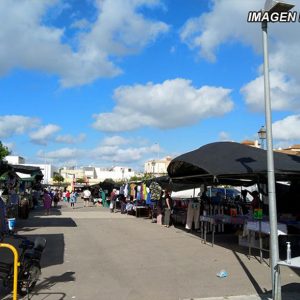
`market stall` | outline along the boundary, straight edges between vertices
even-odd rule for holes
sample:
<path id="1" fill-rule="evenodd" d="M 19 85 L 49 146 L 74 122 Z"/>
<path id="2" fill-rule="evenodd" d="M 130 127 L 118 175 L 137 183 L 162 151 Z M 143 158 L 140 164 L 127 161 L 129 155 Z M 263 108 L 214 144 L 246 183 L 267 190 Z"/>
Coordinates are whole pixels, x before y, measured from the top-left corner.
<path id="1" fill-rule="evenodd" d="M 31 196 L 32 189 L 41 189 L 41 181 L 43 177 L 42 173 L 40 168 L 36 167 L 17 165 L 11 165 L 1 161 L 0 170 L 0 178 L 1 200 L 0 210 L 1 222 L 0 231 L 6 231 L 5 219 L 27 218 L 29 213 Z"/>
<path id="2" fill-rule="evenodd" d="M 268 205 L 267 193 L 265 185 L 267 182 L 267 154 L 265 150 L 231 142 L 219 142 L 206 145 L 198 149 L 179 156 L 172 160 L 168 167 L 168 173 L 173 183 L 191 184 L 206 186 L 228 185 L 232 186 L 245 187 L 256 185 L 261 197 L 265 200 L 264 204 Z M 291 191 L 293 185 L 299 186 L 300 178 L 300 157 L 274 152 L 274 159 L 275 175 L 276 181 L 286 181 L 290 183 L 289 188 Z M 242 214 L 236 212 L 234 217 L 231 215 L 229 210 L 225 213 L 216 213 L 215 209 L 205 209 L 206 213 L 205 217 L 210 219 L 210 231 L 218 223 L 224 224 L 229 221 L 232 225 Z M 279 207 L 282 208 L 287 201 L 293 201 L 293 209 L 287 210 L 284 215 L 286 216 L 288 221 L 292 220 L 295 222 L 300 222 L 300 201 L 291 200 L 296 198 L 291 196 L 291 194 L 281 194 L 277 199 L 280 203 Z M 203 203 L 208 207 L 212 207 L 211 197 L 207 199 L 203 199 Z M 253 219 L 253 210 L 250 206 L 249 222 Z M 268 216 L 268 210 L 264 208 L 264 213 L 263 217 L 267 220 Z M 223 197 L 218 205 L 223 205 L 228 200 Z M 242 199 L 239 199 L 238 203 L 248 203 Z M 216 215 L 221 215 L 220 219 L 216 221 Z M 279 220 L 283 211 L 279 210 Z M 299 189 L 294 189 L 294 196 L 295 196 L 295 191 L 299 193 Z M 235 200 L 231 204 L 236 205 Z M 230 219 L 225 217 L 230 215 Z"/>

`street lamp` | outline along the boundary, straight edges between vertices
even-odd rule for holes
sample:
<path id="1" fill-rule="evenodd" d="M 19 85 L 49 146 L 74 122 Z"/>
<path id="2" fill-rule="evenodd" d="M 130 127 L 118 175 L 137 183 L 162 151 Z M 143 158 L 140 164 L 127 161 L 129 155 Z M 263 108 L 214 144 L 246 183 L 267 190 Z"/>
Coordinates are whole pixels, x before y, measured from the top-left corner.
<path id="1" fill-rule="evenodd" d="M 122 176 L 122 182 L 124 182 L 124 175 L 125 169 L 123 168 L 121 168 Z"/>
<path id="2" fill-rule="evenodd" d="M 279 260 L 279 252 L 278 241 L 276 197 L 275 186 L 274 163 L 273 151 L 272 130 L 271 105 L 270 96 L 269 68 L 268 47 L 267 21 L 263 21 L 262 24 L 263 41 L 264 63 L 264 90 L 265 112 L 266 123 L 267 157 L 268 185 L 269 214 L 270 230 L 271 265 L 272 287 L 272 298 L 275 300 L 281 300 L 281 288 L 279 280 L 279 274 L 277 264 Z M 295 6 L 282 1 L 266 0 L 264 10 L 270 14 L 275 13 L 287 12 Z"/>
<path id="3" fill-rule="evenodd" d="M 262 126 L 258 132 L 258 136 L 261 142 L 261 148 L 264 149 L 264 141 L 266 138 L 266 130 L 264 126 Z"/>
<path id="4" fill-rule="evenodd" d="M 152 160 L 151 162 L 152 168 L 152 172 L 153 178 L 155 173 L 154 171 L 155 169 L 155 164 L 156 164 L 155 160 Z"/>

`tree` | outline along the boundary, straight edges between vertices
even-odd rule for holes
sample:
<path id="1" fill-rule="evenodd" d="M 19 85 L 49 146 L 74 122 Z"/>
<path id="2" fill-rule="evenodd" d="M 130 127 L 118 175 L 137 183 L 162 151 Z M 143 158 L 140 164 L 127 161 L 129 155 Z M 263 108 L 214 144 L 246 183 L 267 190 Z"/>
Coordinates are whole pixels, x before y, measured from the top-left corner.
<path id="1" fill-rule="evenodd" d="M 7 147 L 3 145 L 1 141 L 0 142 L 0 160 L 4 160 L 2 159 L 8 155 L 10 155 L 11 152 L 9 151 Z"/>
<path id="2" fill-rule="evenodd" d="M 53 177 L 53 182 L 61 183 L 64 182 L 64 177 L 61 175 L 57 173 L 55 173 Z"/>
<path id="3" fill-rule="evenodd" d="M 85 183 L 85 179 L 83 178 L 76 178 L 76 182 L 79 183 Z"/>

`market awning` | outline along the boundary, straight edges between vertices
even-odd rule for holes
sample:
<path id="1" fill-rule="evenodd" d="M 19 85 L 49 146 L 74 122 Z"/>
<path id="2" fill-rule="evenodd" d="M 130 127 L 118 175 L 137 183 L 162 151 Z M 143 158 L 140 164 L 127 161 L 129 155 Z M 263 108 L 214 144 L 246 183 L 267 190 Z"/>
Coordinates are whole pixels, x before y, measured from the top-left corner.
<path id="1" fill-rule="evenodd" d="M 150 182 L 156 181 L 162 188 L 163 189 L 167 189 L 171 191 L 180 191 L 187 190 L 195 188 L 199 188 L 200 185 L 199 182 L 195 181 L 196 182 L 186 182 L 182 181 L 178 182 L 174 182 L 169 176 L 159 176 L 161 177 L 156 177 L 145 181 L 146 185 L 148 186 L 152 183 Z"/>
<path id="2" fill-rule="evenodd" d="M 42 175 L 42 172 L 40 168 L 38 167 L 33 166 L 15 165 L 10 165 L 13 171 L 25 174 L 29 174 L 33 176 L 36 175 Z"/>
<path id="3" fill-rule="evenodd" d="M 207 183 L 217 182 L 221 184 L 242 185 L 243 181 L 246 185 L 251 185 L 251 181 L 265 181 L 267 177 L 267 151 L 238 143 L 230 142 L 217 142 L 203 146 L 198 149 L 179 156 L 171 161 L 168 167 L 168 173 L 174 183 L 176 181 L 191 182 L 195 181 Z M 292 155 L 274 152 L 274 166 L 276 180 L 285 180 L 300 179 L 300 156 Z"/>

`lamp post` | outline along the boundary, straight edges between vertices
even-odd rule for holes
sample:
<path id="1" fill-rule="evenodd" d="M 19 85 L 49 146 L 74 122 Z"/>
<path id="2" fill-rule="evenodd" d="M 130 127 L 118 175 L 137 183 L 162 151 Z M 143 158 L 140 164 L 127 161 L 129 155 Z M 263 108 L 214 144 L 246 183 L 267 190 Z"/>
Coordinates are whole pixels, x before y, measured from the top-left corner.
<path id="1" fill-rule="evenodd" d="M 155 160 L 152 160 L 151 162 L 152 168 L 152 172 L 153 178 L 155 173 L 155 171 L 154 173 L 155 167 L 155 163 L 156 165 Z"/>
<path id="2" fill-rule="evenodd" d="M 125 169 L 123 168 L 121 168 L 122 176 L 122 182 L 124 182 L 124 175 Z"/>
<path id="3" fill-rule="evenodd" d="M 264 90 L 265 112 L 266 123 L 267 157 L 268 185 L 269 214 L 270 230 L 271 265 L 272 287 L 272 298 L 275 300 L 281 300 L 281 288 L 279 280 L 279 274 L 277 265 L 279 258 L 278 233 L 277 226 L 277 216 L 276 199 L 275 186 L 274 163 L 273 151 L 272 130 L 271 106 L 270 93 L 269 70 L 268 45 L 267 21 L 263 21 L 262 24 L 263 44 L 264 60 Z M 270 14 L 274 13 L 287 12 L 295 6 L 282 1 L 266 0 L 264 10 Z"/>
<path id="4" fill-rule="evenodd" d="M 157 147 L 157 160 L 159 160 L 159 144 L 157 141 L 155 144 Z"/>
<path id="5" fill-rule="evenodd" d="M 261 142 L 261 148 L 264 149 L 264 141 L 266 138 L 266 130 L 264 126 L 262 126 L 258 132 L 258 136 Z"/>

